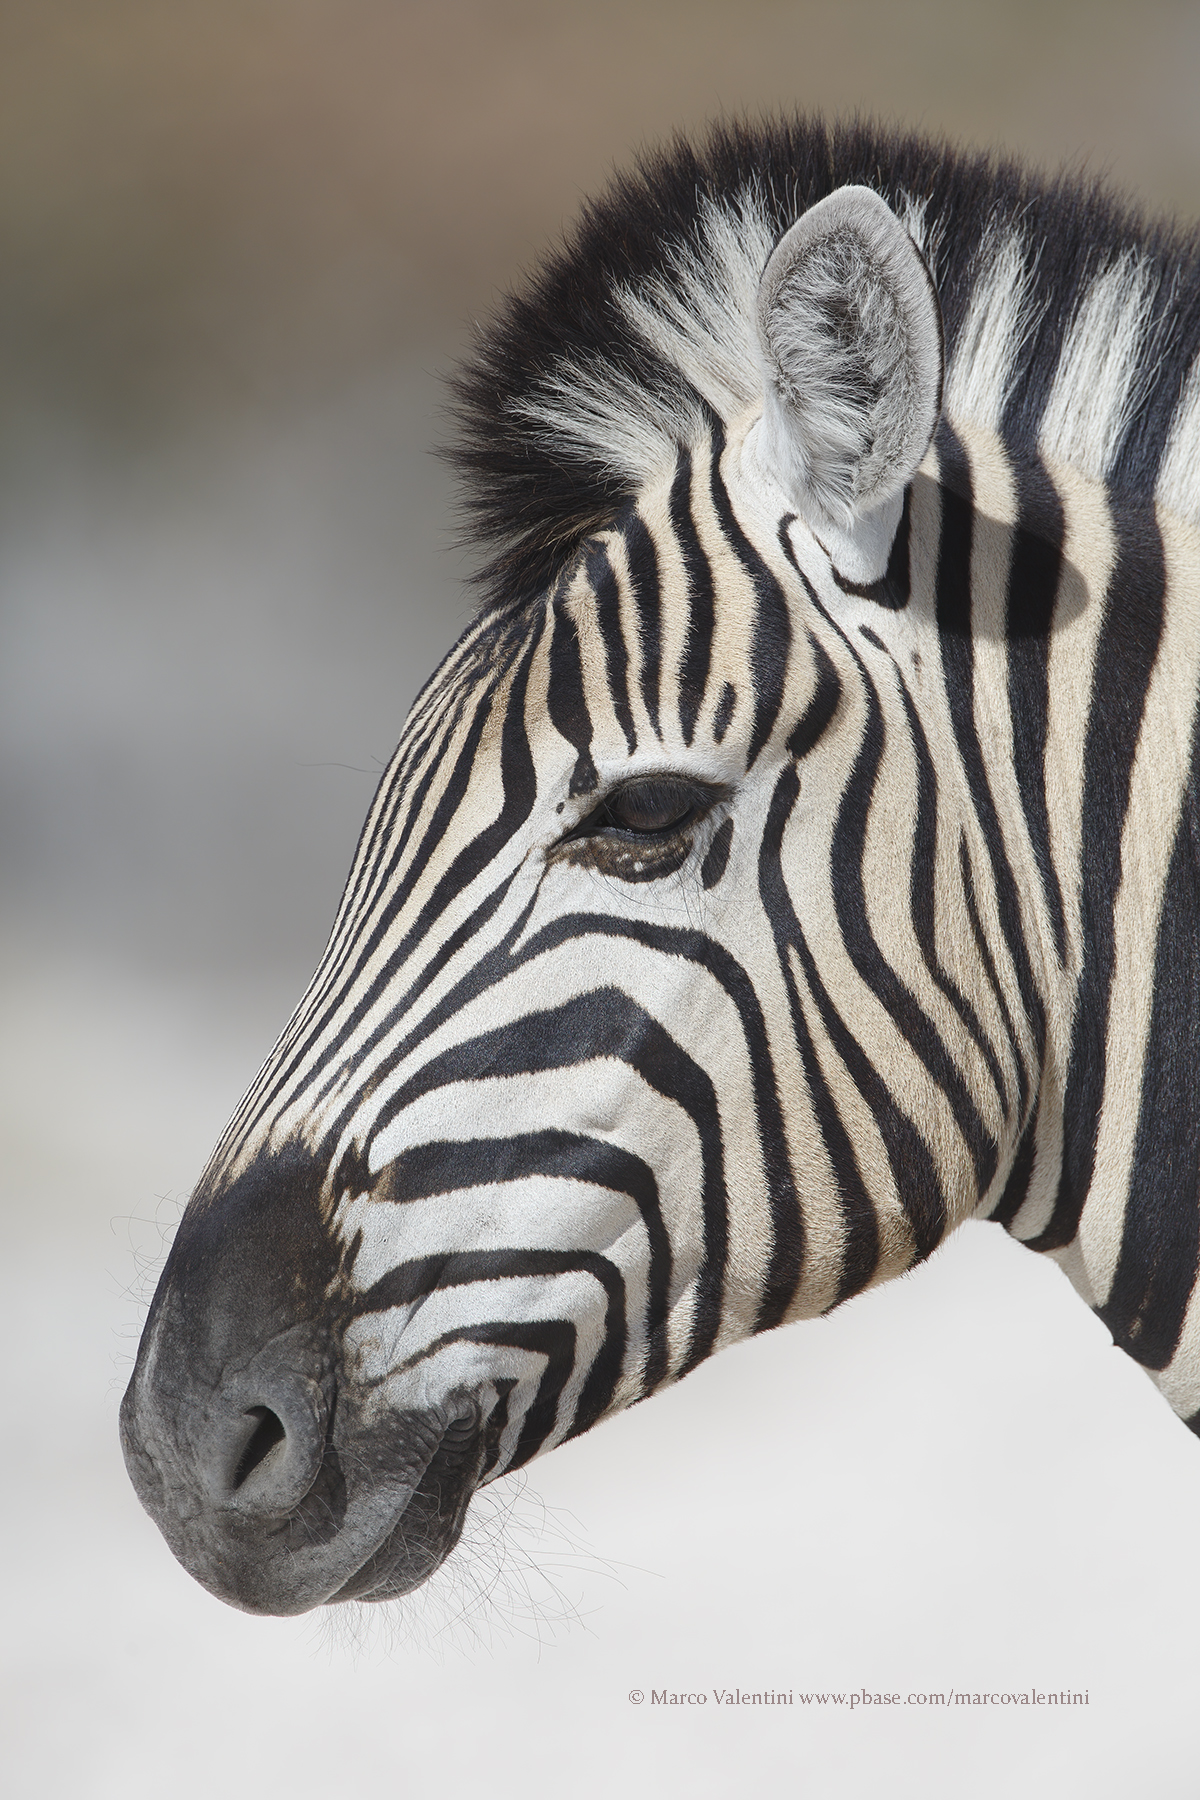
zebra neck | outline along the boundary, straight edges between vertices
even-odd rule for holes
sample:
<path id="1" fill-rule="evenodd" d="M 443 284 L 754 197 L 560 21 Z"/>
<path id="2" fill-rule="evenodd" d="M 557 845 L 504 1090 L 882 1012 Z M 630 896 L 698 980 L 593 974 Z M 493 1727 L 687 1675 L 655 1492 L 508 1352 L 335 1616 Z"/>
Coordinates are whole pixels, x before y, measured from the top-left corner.
<path id="1" fill-rule="evenodd" d="M 1190 1303 L 1200 1249 L 1200 944 L 1200 819 L 1197 815 L 1197 688 L 1200 681 L 1200 533 L 1165 508 L 1123 504 L 1103 483 L 1063 464 L 1014 464 L 996 436 L 963 427 L 941 436 L 938 461 L 943 490 L 942 556 L 947 548 L 946 517 L 968 503 L 973 709 L 983 769 L 996 806 L 992 856 L 1012 869 L 1030 942 L 1036 943 L 1046 1030 L 1039 1096 L 1009 1178 L 980 1208 L 1033 1247 L 1053 1254 L 1123 1347 L 1145 1365 L 1184 1417 L 1200 1409 L 1200 1320 Z"/>

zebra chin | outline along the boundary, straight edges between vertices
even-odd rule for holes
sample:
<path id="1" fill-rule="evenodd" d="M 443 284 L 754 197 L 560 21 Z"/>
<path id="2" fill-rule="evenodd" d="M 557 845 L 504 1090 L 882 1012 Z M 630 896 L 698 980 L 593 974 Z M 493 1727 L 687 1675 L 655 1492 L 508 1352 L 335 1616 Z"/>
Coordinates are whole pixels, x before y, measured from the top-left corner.
<path id="1" fill-rule="evenodd" d="M 339 1600 L 382 1601 L 406 1594 L 430 1577 L 455 1547 L 474 1491 L 492 1453 L 494 1388 L 478 1396 L 462 1386 L 436 1396 L 414 1379 L 408 1403 L 391 1389 L 386 1407 L 374 1388 L 356 1382 L 343 1363 L 345 1320 L 338 1296 L 338 1258 L 316 1203 L 315 1169 L 307 1158 L 272 1157 L 215 1195 L 200 1191 L 185 1215 L 152 1304 L 135 1370 L 120 1411 L 125 1463 L 140 1500 L 184 1568 L 216 1597 L 252 1614 L 292 1615 Z"/>

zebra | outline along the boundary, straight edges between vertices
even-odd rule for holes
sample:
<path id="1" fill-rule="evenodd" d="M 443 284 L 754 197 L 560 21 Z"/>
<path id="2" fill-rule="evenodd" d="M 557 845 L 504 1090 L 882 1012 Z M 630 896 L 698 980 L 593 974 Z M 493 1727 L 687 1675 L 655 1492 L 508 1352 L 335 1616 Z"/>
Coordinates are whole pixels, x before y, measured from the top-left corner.
<path id="1" fill-rule="evenodd" d="M 479 611 L 415 702 L 370 809 L 327 946 L 307 991 L 221 1139 L 184 1214 L 153 1301 L 122 1412 L 123 1451 L 137 1492 L 187 1570 L 222 1600 L 260 1614 L 408 1593 L 451 1553 L 476 1489 L 684 1376 L 725 1345 L 830 1308 L 917 1265 L 968 1217 L 989 1219 L 1054 1260 L 1191 1429 L 1200 1429 L 1200 964 L 1195 763 L 1200 632 L 1200 271 L 1197 239 L 1142 222 L 1100 187 L 910 136 L 803 117 L 679 138 L 615 183 L 484 333 L 456 384 L 458 466 L 482 566 Z"/>

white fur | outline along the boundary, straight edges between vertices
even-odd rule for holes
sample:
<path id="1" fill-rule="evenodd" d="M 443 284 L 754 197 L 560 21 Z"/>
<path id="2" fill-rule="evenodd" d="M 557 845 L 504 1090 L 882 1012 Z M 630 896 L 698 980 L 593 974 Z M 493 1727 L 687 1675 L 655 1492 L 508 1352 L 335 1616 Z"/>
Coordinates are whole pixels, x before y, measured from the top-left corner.
<path id="1" fill-rule="evenodd" d="M 755 310 L 760 279 L 773 247 L 773 235 L 759 197 L 752 190 L 744 195 L 735 213 L 706 200 L 700 208 L 701 249 L 683 248 L 672 258 L 672 279 L 660 278 L 639 292 L 624 287 L 617 292 L 618 305 L 639 334 L 671 365 L 678 368 L 722 419 L 729 421 L 758 396 L 760 384 Z"/>
<path id="2" fill-rule="evenodd" d="M 1085 474 L 1101 480 L 1108 476 L 1145 383 L 1144 353 L 1157 280 L 1147 259 L 1128 251 L 1095 277 L 1080 302 L 1070 327 L 1040 428 L 1039 447 L 1049 461 L 1071 464 Z"/>
<path id="3" fill-rule="evenodd" d="M 994 432 L 998 430 L 1013 387 L 1019 354 L 1037 322 L 1039 309 L 1031 297 L 1032 275 L 1021 234 L 1013 228 L 985 237 L 980 256 L 981 271 L 973 288 L 946 383 L 946 412 L 952 420 Z"/>
<path id="4" fill-rule="evenodd" d="M 556 438 L 599 460 L 607 472 L 641 486 L 674 460 L 679 444 L 698 441 L 702 433 L 701 411 L 681 390 L 674 394 L 651 393 L 602 359 L 562 359 L 552 375 L 542 379 L 529 397 L 512 402 L 511 412 L 547 429 Z"/>
<path id="5" fill-rule="evenodd" d="M 1181 396 L 1176 406 L 1156 490 L 1157 501 L 1193 523 L 1200 524 L 1200 354 L 1194 360 Z"/>
<path id="6" fill-rule="evenodd" d="M 905 230 L 916 246 L 930 270 L 936 265 L 944 237 L 944 227 L 941 221 L 928 219 L 928 197 L 905 193 L 897 206 L 897 214 Z"/>
<path id="7" fill-rule="evenodd" d="M 773 235 L 757 192 L 749 188 L 726 206 L 706 200 L 699 209 L 696 242 L 673 253 L 670 275 L 648 283 L 640 290 L 618 287 L 613 298 L 635 331 L 683 378 L 674 390 L 649 392 L 602 361 L 564 358 L 528 399 L 516 403 L 513 410 L 602 461 L 610 472 L 642 484 L 674 461 L 679 445 L 699 442 L 705 433 L 704 409 L 687 388 L 692 387 L 727 424 L 757 397 L 760 385 L 754 306 L 762 270 L 772 248 Z"/>

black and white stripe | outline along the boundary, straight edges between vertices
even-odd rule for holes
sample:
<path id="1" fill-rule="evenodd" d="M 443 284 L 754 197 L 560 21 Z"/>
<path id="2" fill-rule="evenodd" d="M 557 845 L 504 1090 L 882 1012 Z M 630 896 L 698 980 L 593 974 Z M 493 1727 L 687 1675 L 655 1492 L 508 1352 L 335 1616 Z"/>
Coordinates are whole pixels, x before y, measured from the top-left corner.
<path id="1" fill-rule="evenodd" d="M 679 1377 L 727 1342 L 828 1308 L 926 1257 L 963 1218 L 986 1215 L 1053 1256 L 1189 1423 L 1200 1423 L 1200 973 L 1195 753 L 1200 641 L 1200 294 L 1195 243 L 1136 226 L 1103 197 L 920 143 L 803 124 L 722 132 L 623 181 L 501 320 L 459 385 L 472 507 L 492 554 L 482 612 L 419 698 L 369 814 L 327 950 L 308 990 L 213 1156 L 168 1266 L 125 1411 L 130 1469 L 180 1555 L 224 1596 L 267 1611 L 399 1590 L 421 1576 L 395 1545 L 426 1505 L 429 1566 L 451 1546 L 471 1489 Z M 176 1523 L 186 1461 L 153 1393 L 153 1370 L 202 1328 L 187 1282 L 203 1262 L 204 1307 L 259 1356 L 296 1320 L 321 1338 L 306 1379 L 326 1389 L 308 1494 L 338 1465 L 359 1556 L 313 1550 L 269 1579 L 212 1545 L 248 1483 L 273 1530 L 293 1515 L 262 1473 L 296 1435 L 268 1380 L 239 1416 L 282 1420 L 263 1456 L 245 1449 L 201 1527 Z M 805 309 L 848 267 L 846 317 L 869 282 L 897 340 L 849 342 L 849 375 L 791 382 L 829 321 Z M 273 1209 L 293 1299 L 246 1260 L 233 1287 L 212 1288 L 216 1251 L 263 1205 Z M 845 408 L 867 409 L 840 515 L 805 472 L 841 453 Z M 363 1560 L 379 1478 L 352 1474 L 360 1466 L 412 1465 L 407 1487 Z M 622 824 L 629 795 L 681 795 L 676 823 L 645 831 Z M 940 300 L 947 360 L 940 390 L 917 257 L 897 218 L 923 253 Z M 888 410 L 852 362 L 898 368 Z M 877 502 L 852 496 L 889 455 Z M 780 364 L 761 308 L 781 305 Z M 422 1463 L 410 1421 L 436 1420 Z"/>

